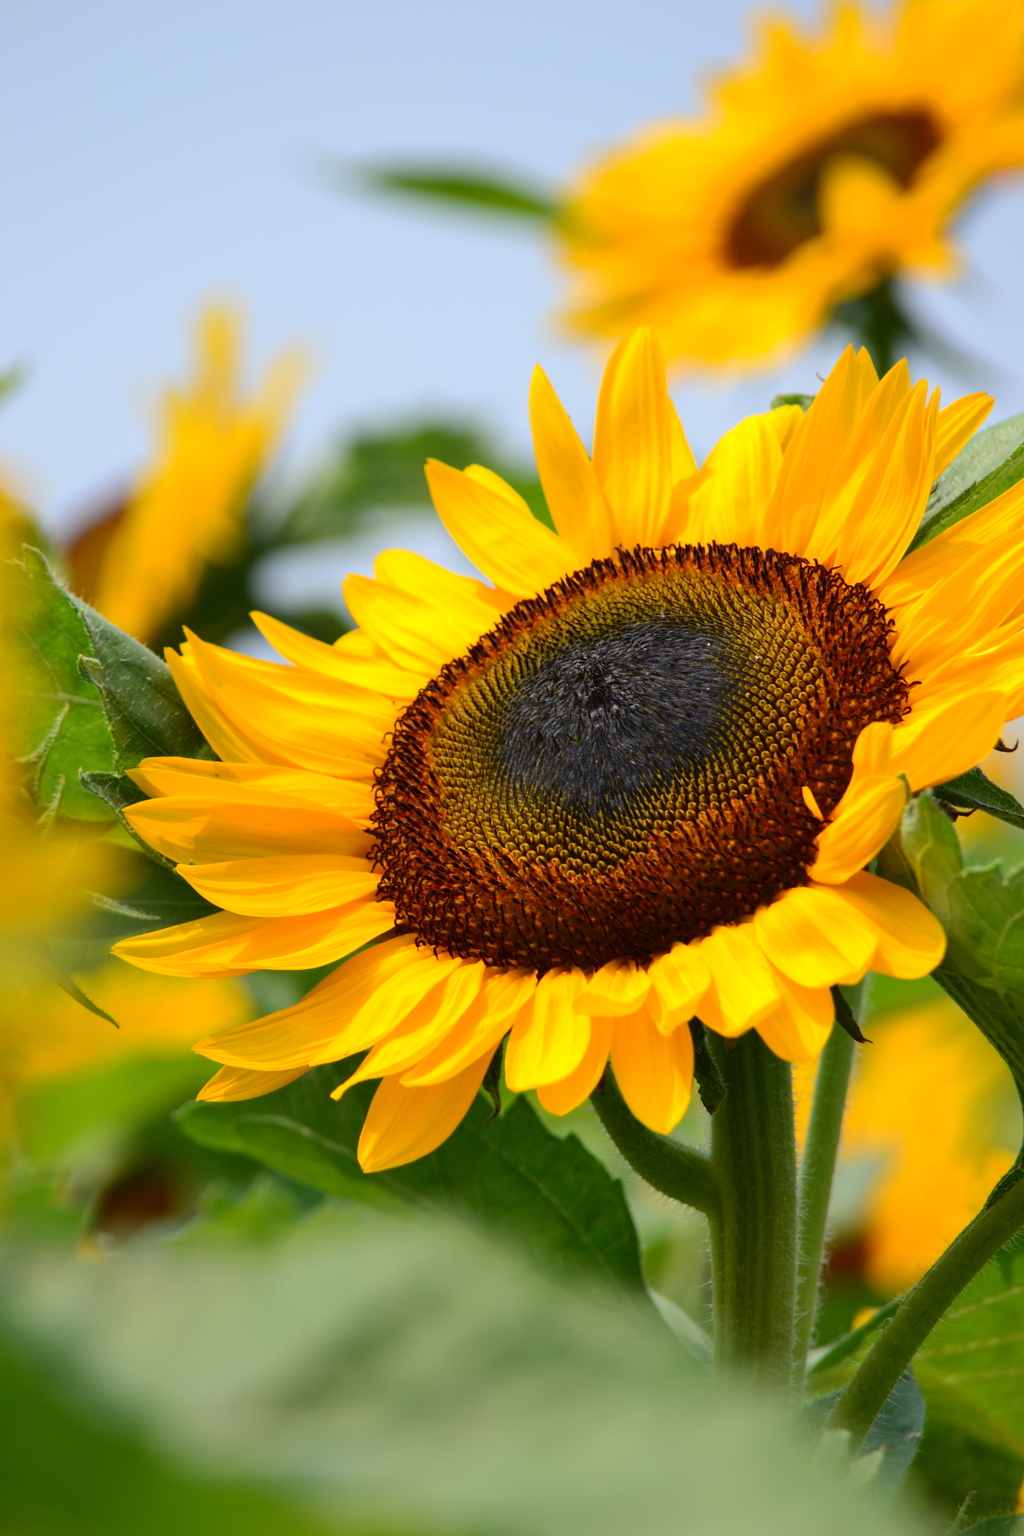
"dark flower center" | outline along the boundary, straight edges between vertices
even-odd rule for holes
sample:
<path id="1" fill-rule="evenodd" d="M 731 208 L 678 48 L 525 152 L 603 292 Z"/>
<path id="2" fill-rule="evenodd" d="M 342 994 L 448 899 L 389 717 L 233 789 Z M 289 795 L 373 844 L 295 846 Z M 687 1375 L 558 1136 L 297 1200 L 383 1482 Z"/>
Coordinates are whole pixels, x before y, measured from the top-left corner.
<path id="1" fill-rule="evenodd" d="M 813 563 L 768 551 L 714 545 L 636 551 L 596 563 L 517 606 L 466 655 L 445 667 L 400 717 L 379 780 L 375 818 L 381 897 L 395 901 L 400 925 L 436 948 L 501 966 L 599 965 L 618 956 L 645 962 L 672 945 L 741 918 L 805 877 L 820 826 L 803 801 L 805 784 L 828 815 L 850 780 L 852 747 L 864 724 L 902 718 L 907 687 L 890 662 L 886 610 L 864 589 Z"/>
<path id="2" fill-rule="evenodd" d="M 828 162 L 839 155 L 857 155 L 881 165 L 902 188 L 910 188 L 921 165 L 938 146 L 943 135 L 930 111 L 918 109 L 870 114 L 836 131 L 775 171 L 748 194 L 735 215 L 725 237 L 725 259 L 733 268 L 776 267 L 798 246 L 822 233 L 817 202 L 821 177 Z"/>

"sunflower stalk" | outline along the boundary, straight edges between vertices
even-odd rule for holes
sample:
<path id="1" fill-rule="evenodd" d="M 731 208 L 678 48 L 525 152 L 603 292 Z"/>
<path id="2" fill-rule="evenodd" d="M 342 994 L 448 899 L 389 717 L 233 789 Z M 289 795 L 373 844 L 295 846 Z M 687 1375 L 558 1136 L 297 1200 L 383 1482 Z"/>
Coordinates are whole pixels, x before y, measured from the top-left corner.
<path id="1" fill-rule="evenodd" d="M 800 1173 L 797 1290 L 797 1310 L 794 1363 L 798 1387 L 803 1380 L 815 1321 L 831 1194 L 854 1053 L 855 1038 L 837 1019 L 821 1057 Z M 854 1022 L 858 1018 L 862 986 L 849 989 L 850 998 L 839 995 L 836 1008 L 849 1007 Z"/>
<path id="2" fill-rule="evenodd" d="M 797 1285 L 797 1181 L 791 1067 L 772 1053 L 752 1031 L 733 1043 L 710 1036 L 709 1043 L 726 1086 L 725 1098 L 712 1119 L 712 1162 L 721 1198 L 721 1219 L 711 1225 L 715 1359 L 718 1369 L 744 1368 L 788 1394 L 792 1391 Z"/>
<path id="3" fill-rule="evenodd" d="M 1024 1225 L 1024 1176 L 1011 1183 L 1003 1179 L 982 1211 L 957 1237 L 911 1291 L 874 1344 L 832 1410 L 824 1429 L 849 1431 L 854 1450 L 860 1445 L 905 1369 L 956 1298 L 987 1263 Z"/>

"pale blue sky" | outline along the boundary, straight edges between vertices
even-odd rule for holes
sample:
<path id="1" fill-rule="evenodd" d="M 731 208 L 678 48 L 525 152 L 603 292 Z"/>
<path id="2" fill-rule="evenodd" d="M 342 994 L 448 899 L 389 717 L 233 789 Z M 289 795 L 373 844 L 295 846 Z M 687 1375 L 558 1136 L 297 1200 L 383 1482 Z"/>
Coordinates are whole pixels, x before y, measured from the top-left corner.
<path id="1" fill-rule="evenodd" d="M 549 321 L 559 287 L 546 251 L 528 231 L 329 195 L 313 172 L 322 155 L 478 157 L 552 181 L 645 119 L 693 108 L 701 75 L 738 57 L 746 42 L 747 5 L 631 0 L 517 0 L 516 5 L 379 0 L 373 5 L 324 0 L 37 1 L 0 5 L 5 67 L 0 102 L 0 198 L 5 230 L 0 289 L 0 363 L 24 360 L 31 374 L 21 394 L 0 413 L 0 455 L 28 475 L 49 520 L 64 522 L 137 467 L 146 450 L 145 411 L 161 381 L 181 374 L 190 317 L 210 293 L 233 294 L 247 306 L 257 360 L 296 338 L 317 354 L 318 373 L 302 404 L 289 449 L 292 467 L 307 462 L 338 430 L 434 408 L 468 412 L 500 430 L 509 446 L 526 446 L 526 387 L 532 363 L 542 360 L 586 432 L 598 381 L 594 359 L 557 341 Z M 967 250 L 982 278 L 942 302 L 945 325 L 1018 376 L 998 382 L 1000 416 L 1024 408 L 1024 312 L 1019 295 L 1024 189 L 1018 187 L 988 199 L 969 222 Z M 769 375 L 732 390 L 695 385 L 676 392 L 698 452 L 739 415 L 761 406 L 781 382 Z M 831 355 L 821 350 L 786 367 L 783 385 L 808 388 Z"/>

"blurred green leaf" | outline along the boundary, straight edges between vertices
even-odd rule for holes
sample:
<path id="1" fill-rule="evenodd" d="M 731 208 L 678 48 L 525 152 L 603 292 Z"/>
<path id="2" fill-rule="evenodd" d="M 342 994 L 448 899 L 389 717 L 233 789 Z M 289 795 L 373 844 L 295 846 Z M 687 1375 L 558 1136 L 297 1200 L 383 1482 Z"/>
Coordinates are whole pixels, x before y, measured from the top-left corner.
<path id="1" fill-rule="evenodd" d="M 927 543 L 937 535 L 990 502 L 1017 483 L 1024 475 L 1024 415 L 1019 415 L 978 432 L 961 451 L 938 480 L 927 505 L 922 525 L 909 547 L 911 551 Z"/>
<path id="2" fill-rule="evenodd" d="M 1001 1514 L 1015 1508 L 1024 1472 L 1024 1253 L 1006 1249 L 985 1268 L 967 1288 L 916 1357 L 915 1370 L 929 1408 L 926 1465 L 930 1480 L 940 1478 L 957 1501 L 974 1489 L 973 1515 Z"/>
<path id="3" fill-rule="evenodd" d="M 13 599 L 13 640 L 25 705 L 19 725 L 19 755 L 35 762 L 35 795 L 40 806 L 70 819 L 96 822 L 109 820 L 111 812 L 79 783 L 79 769 L 109 772 L 115 767 L 116 749 L 97 688 L 79 672 L 78 657 L 93 654 L 90 638 L 79 609 L 67 591 L 56 582 L 42 554 L 26 546 L 23 564 L 14 566 L 16 584 Z"/>
<path id="4" fill-rule="evenodd" d="M 44 1378 L 46 1374 L 0 1346 L 0 1417 L 3 1423 L 3 1474 L 0 1478 L 0 1529 L 12 1536 L 206 1536 L 324 1536 L 337 1525 L 328 1525 L 278 1499 L 238 1486 L 219 1486 L 207 1478 L 185 1476 L 142 1444 L 137 1434 L 99 1419 L 80 1403 L 70 1402 Z"/>
<path id="5" fill-rule="evenodd" d="M 489 1105 L 479 1096 L 459 1128 L 432 1154 L 406 1166 L 369 1176 L 360 1171 L 355 1150 L 375 1084 L 358 1084 L 337 1104 L 328 1095 L 355 1067 L 351 1064 L 316 1068 L 293 1084 L 261 1099 L 228 1104 L 198 1103 L 183 1106 L 177 1121 L 186 1134 L 206 1145 L 247 1155 L 329 1194 L 379 1205 L 403 1204 L 462 1213 L 550 1266 L 584 1275 L 593 1283 L 635 1296 L 643 1291 L 638 1240 L 621 1186 L 573 1135 L 561 1139 L 545 1129 L 526 1099 L 518 1098 L 498 1119 L 491 1119 Z"/>
<path id="6" fill-rule="evenodd" d="M 944 804 L 959 812 L 981 810 L 994 817 L 1018 828 L 1024 828 L 1024 808 L 1014 795 L 992 782 L 980 767 L 976 767 L 954 779 L 936 787 L 933 794 Z"/>
<path id="7" fill-rule="evenodd" d="M 921 1536 L 914 1514 L 891 1512 L 823 1467 L 792 1433 L 785 1408 L 740 1384 L 710 1381 L 655 1319 L 620 1299 L 557 1287 L 471 1232 L 436 1219 L 340 1209 L 328 1203 L 275 1241 L 203 1243 L 200 1231 L 177 1243 L 136 1240 L 100 1264 L 69 1263 L 41 1250 L 9 1252 L 3 1294 L 8 1326 L 68 1371 L 81 1392 L 136 1415 L 140 1429 L 162 1450 L 222 1477 L 278 1479 L 315 1493 L 324 1512 L 463 1536 L 468 1532 L 523 1536 L 679 1536 L 682 1531 L 737 1536 Z"/>
<path id="8" fill-rule="evenodd" d="M 473 212 L 547 221 L 557 217 L 558 206 L 554 199 L 537 187 L 490 169 L 460 165 L 376 164 L 354 168 L 342 167 L 339 174 L 343 184 L 361 186 L 369 191 L 408 196 L 462 208 Z"/>
<path id="9" fill-rule="evenodd" d="M 981 1533 L 981 1536 L 1024 1536 L 1024 1515 L 1006 1515 L 987 1518 L 976 1524 L 966 1528 L 966 1533 Z"/>
<path id="10" fill-rule="evenodd" d="M 550 519 L 538 480 L 505 463 L 488 436 L 466 423 L 436 421 L 383 432 L 362 433 L 343 445 L 334 460 L 321 469 L 284 515 L 267 541 L 267 548 L 345 535 L 372 511 L 431 506 L 424 470 L 427 459 L 434 458 L 460 469 L 477 462 L 502 474 L 527 501 L 536 516 L 550 526 Z"/>

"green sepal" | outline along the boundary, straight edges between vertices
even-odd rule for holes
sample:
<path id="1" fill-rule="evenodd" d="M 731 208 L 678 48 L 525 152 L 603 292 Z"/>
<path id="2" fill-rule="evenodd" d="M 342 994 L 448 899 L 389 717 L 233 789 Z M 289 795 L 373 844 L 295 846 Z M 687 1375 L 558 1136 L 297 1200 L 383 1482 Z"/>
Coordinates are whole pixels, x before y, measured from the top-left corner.
<path id="1" fill-rule="evenodd" d="M 41 955 L 45 969 L 55 983 L 70 997 L 94 1015 L 101 1018 L 116 1028 L 120 1027 L 115 1019 L 91 999 L 78 985 L 74 979 L 55 957 L 48 946 L 42 946 Z"/>
<path id="2" fill-rule="evenodd" d="M 926 792 L 912 801 L 905 812 L 900 830 L 881 852 L 878 873 L 918 894 L 944 926 L 947 937 L 946 954 L 933 976 L 979 1028 L 1008 1065 L 1024 1102 L 1024 867 L 1004 873 L 1000 864 L 965 868 L 955 828 L 931 794 Z"/>
<path id="3" fill-rule="evenodd" d="M 177 1112 L 178 1124 L 185 1133 L 203 1145 L 248 1156 L 325 1193 L 375 1205 L 399 1205 L 453 1211 L 492 1231 L 549 1267 L 580 1274 L 608 1289 L 635 1296 L 644 1293 L 637 1235 L 619 1182 L 571 1134 L 563 1139 L 546 1130 L 527 1100 L 518 1097 L 504 1113 L 492 1120 L 490 1102 L 479 1094 L 458 1129 L 432 1154 L 402 1167 L 367 1175 L 358 1166 L 356 1147 L 375 1084 L 354 1085 L 338 1104 L 329 1094 L 355 1070 L 353 1061 L 314 1069 L 292 1084 L 260 1099 L 231 1103 L 189 1103 Z"/>
<path id="4" fill-rule="evenodd" d="M 979 766 L 935 788 L 933 793 L 943 806 L 958 814 L 980 810 L 1013 826 L 1024 829 L 1024 808 L 1013 794 L 992 782 Z"/>
<path id="5" fill-rule="evenodd" d="M 694 1075 L 701 1103 L 709 1115 L 713 1115 L 724 1099 L 727 1087 L 708 1047 L 705 1027 L 699 1019 L 694 1018 L 689 1023 L 694 1049 Z"/>
<path id="6" fill-rule="evenodd" d="M 373 192 L 410 196 L 479 213 L 539 221 L 552 221 L 560 211 L 556 202 L 541 189 L 498 172 L 464 165 L 421 165 L 379 164 L 357 167 L 344 178 L 350 183 Z"/>
<path id="7" fill-rule="evenodd" d="M 81 668 L 99 691 L 116 749 L 116 770 L 125 771 L 149 756 L 174 756 L 211 759 L 214 755 L 182 700 L 170 672 L 163 660 L 79 599 L 72 597 L 89 636 L 91 654 L 81 657 Z"/>
<path id="8" fill-rule="evenodd" d="M 1024 477 L 1024 415 L 1019 415 L 978 432 L 961 451 L 938 480 L 927 505 L 923 522 L 907 551 L 912 552 L 974 512 L 985 506 L 1016 484 Z"/>
<path id="9" fill-rule="evenodd" d="M 23 697 L 18 722 L 18 756 L 34 768 L 32 792 L 48 821 L 57 816 L 88 822 L 109 820 L 110 812 L 79 782 L 79 770 L 109 772 L 116 767 L 116 747 L 94 683 L 83 677 L 78 666 L 79 655 L 91 653 L 91 642 L 82 615 L 68 592 L 56 582 L 44 557 L 38 550 L 25 546 L 22 561 L 13 565 L 14 587 L 8 621 L 12 623 L 16 676 Z"/>
<path id="10" fill-rule="evenodd" d="M 791 405 L 797 405 L 806 413 L 816 397 L 812 395 L 800 393 L 780 393 L 773 397 L 770 403 L 770 409 L 772 410 Z"/>

